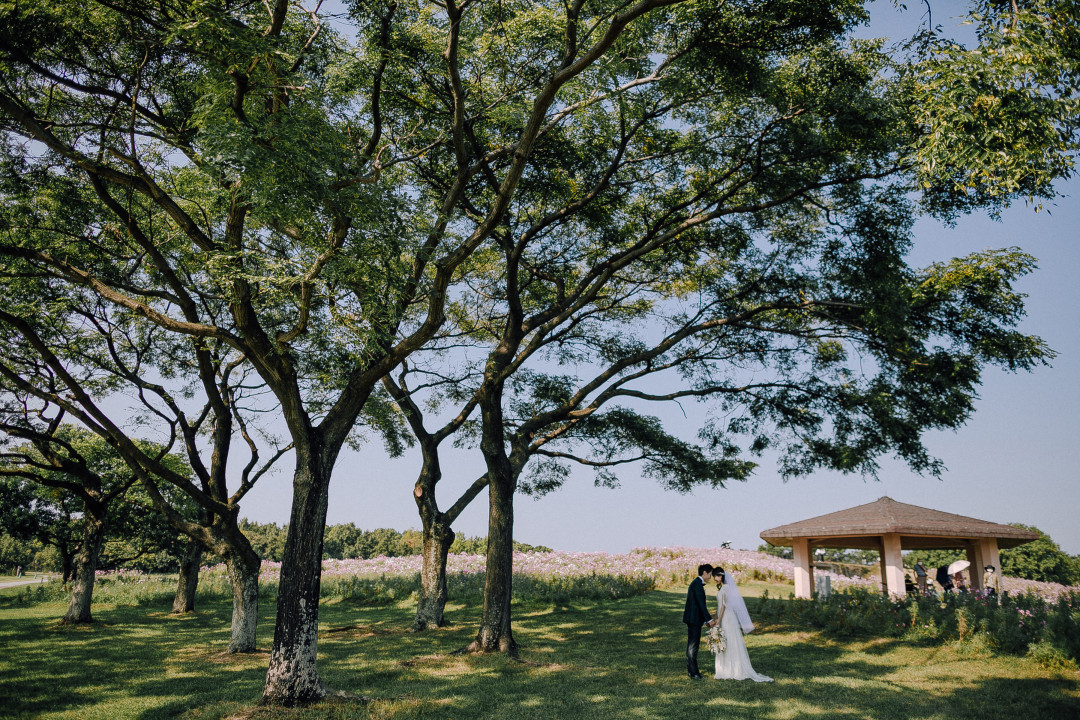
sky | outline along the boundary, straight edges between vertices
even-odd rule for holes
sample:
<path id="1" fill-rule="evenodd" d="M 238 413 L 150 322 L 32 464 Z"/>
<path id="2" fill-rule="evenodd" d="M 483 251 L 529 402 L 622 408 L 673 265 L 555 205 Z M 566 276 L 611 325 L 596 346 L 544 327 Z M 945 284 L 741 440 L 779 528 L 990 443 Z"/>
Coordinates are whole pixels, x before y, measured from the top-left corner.
<path id="1" fill-rule="evenodd" d="M 737 548 L 755 549 L 765 529 L 874 501 L 883 496 L 911 504 L 995 522 L 1032 524 L 1048 534 L 1069 554 L 1080 554 L 1080 283 L 1080 180 L 1059 185 L 1063 198 L 1039 211 L 1018 204 L 996 221 L 983 216 L 964 217 L 952 228 L 926 218 L 916 225 L 911 265 L 919 266 L 980 250 L 1017 246 L 1039 259 L 1039 269 L 1016 285 L 1027 297 L 1028 316 L 1019 329 L 1042 337 L 1058 354 L 1051 367 L 1016 373 L 987 368 L 973 418 L 958 431 L 928 433 L 926 447 L 948 467 L 940 478 L 917 476 L 901 462 L 884 458 L 878 480 L 824 471 L 785 482 L 768 456 L 749 480 L 716 490 L 702 488 L 685 495 L 663 490 L 655 481 L 640 477 L 633 467 L 620 469 L 620 489 L 594 488 L 591 472 L 579 472 L 559 490 L 540 499 L 519 496 L 515 505 L 515 536 L 518 541 L 566 551 L 624 552 L 643 546 L 716 547 L 727 541 Z M 345 451 L 338 463 L 330 488 L 328 524 L 351 522 L 364 529 L 421 527 L 411 492 L 420 465 L 417 452 L 396 460 L 388 459 L 381 444 L 375 441 L 358 452 Z M 291 493 L 289 473 L 283 469 L 261 481 L 243 502 L 241 515 L 260 522 L 287 523 Z M 445 476 L 436 495 L 446 508 L 483 470 L 478 454 L 460 451 L 444 459 Z M 894 17 L 888 3 L 877 3 L 871 35 L 898 33 L 923 19 L 918 7 Z M 454 528 L 469 536 L 486 536 L 486 497 L 482 494 L 460 517 Z M 691 435 L 705 415 L 687 406 L 687 416 L 665 413 L 665 421 L 681 424 Z M 935 4 L 934 24 L 956 22 L 947 12 L 958 3 Z"/>

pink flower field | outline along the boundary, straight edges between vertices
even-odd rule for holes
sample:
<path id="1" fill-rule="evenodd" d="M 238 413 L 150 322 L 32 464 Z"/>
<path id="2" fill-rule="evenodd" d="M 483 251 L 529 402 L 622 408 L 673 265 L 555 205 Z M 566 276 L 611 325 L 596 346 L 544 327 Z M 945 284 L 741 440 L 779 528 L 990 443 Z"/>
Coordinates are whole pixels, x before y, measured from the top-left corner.
<path id="1" fill-rule="evenodd" d="M 682 585 L 695 575 L 697 566 L 704 562 L 722 566 L 742 582 L 753 580 L 793 584 L 793 561 L 755 551 L 720 548 L 678 547 L 643 547 L 621 554 L 598 552 L 538 552 L 514 553 L 515 574 L 547 579 L 604 576 L 651 581 L 657 588 Z M 344 578 L 407 578 L 420 574 L 422 560 L 419 555 L 400 557 L 379 557 L 368 559 L 330 560 L 323 561 L 323 579 L 330 580 Z M 1080 593 L 1080 587 L 1033 581 L 1007 576 L 1001 579 L 1003 590 L 1014 596 L 1031 592 L 1052 604 L 1067 593 Z M 452 575 L 478 575 L 484 573 L 485 561 L 484 555 L 452 554 L 448 558 L 448 573 Z M 815 576 L 827 575 L 834 589 L 853 587 L 877 589 L 878 580 L 848 577 L 817 569 Z M 135 571 L 98 572 L 100 578 L 129 583 L 148 579 L 145 575 Z M 275 583 L 279 580 L 280 563 L 263 561 L 260 576 L 262 582 Z M 202 568 L 206 578 L 225 577 L 225 565 Z"/>
<path id="2" fill-rule="evenodd" d="M 793 582 L 792 561 L 755 551 L 709 548 L 670 547 L 666 548 L 638 548 L 624 554 L 596 552 L 540 552 L 514 553 L 514 569 L 518 574 L 548 578 L 600 575 L 650 578 L 658 587 L 683 583 L 696 574 L 697 565 L 704 562 L 722 566 L 739 579 Z M 378 578 L 411 576 L 420 573 L 422 560 L 419 555 L 402 557 L 379 557 L 368 559 L 330 560 L 323 561 L 323 577 L 327 579 L 344 576 Z M 481 555 L 452 554 L 448 557 L 447 568 L 449 574 L 478 574 L 484 572 L 485 558 Z M 873 587 L 874 583 L 864 579 L 846 577 L 829 572 L 817 571 L 830 577 L 833 587 Z M 281 563 L 263 561 L 261 580 L 273 582 L 278 579 Z M 211 573 L 225 571 L 221 565 L 205 569 Z"/>

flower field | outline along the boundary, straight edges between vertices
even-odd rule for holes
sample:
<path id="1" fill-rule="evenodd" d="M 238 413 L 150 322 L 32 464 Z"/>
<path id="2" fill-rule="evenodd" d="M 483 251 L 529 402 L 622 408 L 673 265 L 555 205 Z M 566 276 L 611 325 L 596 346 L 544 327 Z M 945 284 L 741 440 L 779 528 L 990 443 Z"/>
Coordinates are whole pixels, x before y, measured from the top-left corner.
<path id="1" fill-rule="evenodd" d="M 697 566 L 704 562 L 722 566 L 738 578 L 785 583 L 793 580 L 793 562 L 756 551 L 708 548 L 672 547 L 668 548 L 638 548 L 623 554 L 596 552 L 519 552 L 514 554 L 514 576 L 554 579 L 606 576 L 650 583 L 653 588 L 685 583 L 697 574 Z M 323 580 L 332 582 L 344 578 L 413 578 L 420 573 L 422 560 L 419 555 L 400 557 L 379 557 L 368 559 L 329 560 L 323 561 Z M 450 554 L 447 561 L 447 573 L 451 576 L 483 575 L 485 568 L 484 555 Z M 875 583 L 865 579 L 851 578 L 828 572 L 817 571 L 816 575 L 829 575 L 833 587 L 874 587 Z M 276 584 L 280 571 L 280 563 L 263 561 L 260 580 Z M 226 572 L 223 564 L 204 569 L 204 576 Z"/>
<path id="2" fill-rule="evenodd" d="M 793 583 L 793 561 L 754 551 L 718 548 L 671 547 L 641 547 L 626 553 L 580 552 L 519 552 L 514 554 L 515 597 L 562 602 L 572 599 L 612 599 L 637 595 L 656 588 L 682 586 L 696 574 L 697 566 L 704 561 L 724 567 L 740 581 L 750 580 L 786 584 Z M 400 557 L 379 557 L 368 559 L 330 560 L 323 561 L 323 595 L 370 604 L 390 604 L 413 598 L 419 589 L 420 555 Z M 447 563 L 450 598 L 466 602 L 482 596 L 485 560 L 482 554 L 450 554 Z M 126 587 L 129 596 L 142 598 L 146 593 L 170 591 L 172 581 L 132 571 L 101 572 L 95 598 Z M 1051 604 L 1074 593 L 1080 594 L 1080 588 L 1003 576 L 1002 589 L 1012 596 L 1032 594 Z M 224 564 L 203 568 L 199 593 L 230 596 Z M 818 570 L 814 576 L 828 576 L 834 590 L 858 589 L 876 592 L 878 585 L 876 579 L 854 578 Z M 281 564 L 264 560 L 259 578 L 263 594 L 275 595 Z M 46 594 L 63 593 L 59 586 Z"/>

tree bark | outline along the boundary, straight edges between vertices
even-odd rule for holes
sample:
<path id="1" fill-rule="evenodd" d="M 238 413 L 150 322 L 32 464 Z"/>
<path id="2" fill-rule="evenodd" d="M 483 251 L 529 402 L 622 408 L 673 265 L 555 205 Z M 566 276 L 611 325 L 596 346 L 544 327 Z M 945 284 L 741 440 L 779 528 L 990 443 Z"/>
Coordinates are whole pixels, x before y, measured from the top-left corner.
<path id="1" fill-rule="evenodd" d="M 275 633 L 262 700 L 263 704 L 302 705 L 322 699 L 327 694 L 316 668 L 318 614 L 323 536 L 326 515 L 329 474 L 317 459 L 304 457 L 304 453 L 297 450 L 297 470 L 294 478 L 292 511 L 283 554 L 279 584 Z"/>
<path id="2" fill-rule="evenodd" d="M 62 582 L 65 584 L 74 580 L 75 576 L 75 553 L 71 553 L 64 547 L 57 546 L 61 557 L 62 573 Z"/>
<path id="3" fill-rule="evenodd" d="M 74 563 L 74 580 L 71 598 L 68 609 L 61 621 L 65 624 L 80 624 L 93 622 L 91 611 L 91 603 L 99 554 L 104 541 L 105 529 L 104 518 L 96 515 L 88 509 L 84 513 L 84 530 L 83 539 Z"/>
<path id="4" fill-rule="evenodd" d="M 173 614 L 182 614 L 193 612 L 195 608 L 195 598 L 199 577 L 200 568 L 203 552 L 202 544 L 193 538 L 188 540 L 180 565 L 177 588 L 172 609 Z"/>
<path id="5" fill-rule="evenodd" d="M 423 529 L 423 547 L 420 596 L 412 629 L 417 632 L 431 627 L 442 627 L 444 623 L 444 613 L 446 602 L 448 597 L 446 567 L 448 552 L 455 538 L 455 533 L 447 522 L 440 518 L 428 523 L 426 517 Z"/>
<path id="6" fill-rule="evenodd" d="M 230 641 L 227 649 L 228 653 L 244 653 L 256 651 L 258 607 L 258 581 L 261 562 L 260 558 L 245 541 L 244 543 L 233 543 L 225 559 L 233 592 L 233 605 Z"/>
<path id="7" fill-rule="evenodd" d="M 517 653 L 511 627 L 511 614 L 513 543 L 513 510 L 514 474 L 492 474 L 489 486 L 489 518 L 483 610 L 477 637 L 469 647 L 472 652 L 505 652 L 513 655 Z"/>

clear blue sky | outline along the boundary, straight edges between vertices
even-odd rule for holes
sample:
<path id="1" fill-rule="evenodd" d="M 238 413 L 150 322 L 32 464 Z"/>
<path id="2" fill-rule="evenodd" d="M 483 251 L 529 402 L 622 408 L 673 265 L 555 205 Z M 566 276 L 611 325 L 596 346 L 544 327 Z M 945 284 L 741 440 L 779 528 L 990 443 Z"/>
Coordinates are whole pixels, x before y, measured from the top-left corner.
<path id="1" fill-rule="evenodd" d="M 927 445 L 949 468 L 940 480 L 916 475 L 900 463 L 885 459 L 879 481 L 827 472 L 784 483 L 768 458 L 748 482 L 684 495 L 666 491 L 631 468 L 621 470 L 621 490 L 594 489 L 590 473 L 580 473 L 561 490 L 537 501 L 523 496 L 516 501 L 516 538 L 562 550 L 622 552 L 638 546 L 716 546 L 728 540 L 737 548 L 757 548 L 763 529 L 872 501 L 884 495 L 903 502 L 1001 523 L 1019 522 L 1040 527 L 1071 554 L 1080 554 L 1080 283 L 1080 202 L 1080 180 L 1060 186 L 1067 197 L 1037 214 L 1030 207 L 1013 207 L 999 223 L 983 217 L 967 217 L 950 229 L 928 219 L 917 224 L 912 264 L 921 265 L 983 249 L 1018 246 L 1039 259 L 1041 269 L 1021 281 L 1019 288 L 1027 294 L 1028 317 L 1020 328 L 1044 338 L 1059 355 L 1051 367 L 1016 375 L 993 369 L 988 370 L 974 417 L 961 431 L 928 435 Z M 347 452 L 339 461 L 331 487 L 328 522 L 403 529 L 421 526 L 410 492 L 420 464 L 415 452 L 400 460 L 388 460 L 377 441 L 358 453 Z M 263 479 L 244 502 L 242 515 L 257 521 L 287 522 L 291 492 L 288 471 Z M 447 472 L 438 494 L 442 507 L 450 505 L 459 491 L 482 472 L 482 464 L 474 455 L 459 453 L 444 464 Z M 873 35 L 900 32 L 923 17 L 918 4 L 897 20 L 888 3 L 877 3 Z M 486 496 L 480 496 L 458 521 L 456 529 L 471 536 L 486 534 Z M 956 22 L 947 14 L 960 3 L 935 3 L 935 25 Z M 693 424 L 692 417 L 672 421 Z"/>

